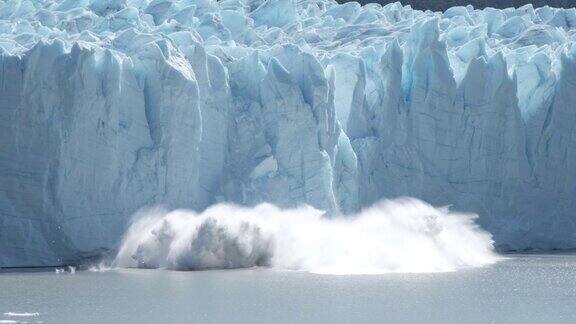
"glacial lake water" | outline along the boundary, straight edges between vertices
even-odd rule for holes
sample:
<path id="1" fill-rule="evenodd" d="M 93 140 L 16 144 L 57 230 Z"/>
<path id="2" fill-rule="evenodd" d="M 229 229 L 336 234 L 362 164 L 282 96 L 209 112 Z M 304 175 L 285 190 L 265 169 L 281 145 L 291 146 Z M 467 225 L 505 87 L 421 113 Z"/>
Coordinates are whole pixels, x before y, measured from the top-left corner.
<path id="1" fill-rule="evenodd" d="M 334 276 L 265 269 L 227 270 L 193 272 L 123 269 L 98 272 L 78 271 L 74 274 L 58 274 L 53 270 L 5 270 L 0 273 L 0 323 L 279 323 L 536 323 L 576 323 L 576 254 L 534 255 L 508 255 L 507 259 L 489 267 L 469 269 L 448 273 L 368 275 L 364 276 Z"/>

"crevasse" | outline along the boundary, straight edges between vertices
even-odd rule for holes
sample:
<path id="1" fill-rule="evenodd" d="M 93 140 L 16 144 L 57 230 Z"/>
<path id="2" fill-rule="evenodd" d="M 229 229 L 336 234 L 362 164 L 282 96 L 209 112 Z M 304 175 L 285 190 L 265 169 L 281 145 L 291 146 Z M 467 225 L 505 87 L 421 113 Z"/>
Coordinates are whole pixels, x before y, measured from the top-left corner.
<path id="1" fill-rule="evenodd" d="M 383 198 L 414 196 L 436 205 L 452 204 L 455 209 L 479 213 L 479 223 L 492 234 L 501 250 L 576 248 L 576 47 L 576 10 L 525 7 L 504 10 L 455 7 L 443 13 L 413 10 L 398 3 L 388 5 L 343 3 L 327 0 L 150 0 L 9 0 L 0 4 L 0 266 L 57 265 L 102 253 L 116 246 L 130 216 L 141 207 L 155 205 L 202 210 L 222 200 L 251 206 L 265 201 L 284 207 L 307 204 L 334 214 L 355 212 Z"/>

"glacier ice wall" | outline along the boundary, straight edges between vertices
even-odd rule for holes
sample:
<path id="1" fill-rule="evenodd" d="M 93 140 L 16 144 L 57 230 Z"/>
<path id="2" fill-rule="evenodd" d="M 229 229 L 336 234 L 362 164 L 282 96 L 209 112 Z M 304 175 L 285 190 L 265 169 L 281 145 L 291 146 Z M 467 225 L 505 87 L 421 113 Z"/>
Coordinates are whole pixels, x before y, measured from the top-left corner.
<path id="1" fill-rule="evenodd" d="M 576 248 L 576 46 L 576 9 L 524 8 L 502 10 L 455 7 L 443 13 L 413 10 L 398 3 L 382 6 L 319 0 L 62 0 L 6 0 L 0 6 L 0 266 L 56 265 L 96 255 L 116 246 L 131 214 L 142 207 L 161 204 L 169 208 L 204 209 L 222 200 L 251 206 L 266 201 L 285 208 L 305 204 L 333 213 L 353 213 L 384 198 L 412 195 L 437 205 L 452 204 L 455 209 L 480 213 L 479 221 L 502 249 L 541 249 Z"/>

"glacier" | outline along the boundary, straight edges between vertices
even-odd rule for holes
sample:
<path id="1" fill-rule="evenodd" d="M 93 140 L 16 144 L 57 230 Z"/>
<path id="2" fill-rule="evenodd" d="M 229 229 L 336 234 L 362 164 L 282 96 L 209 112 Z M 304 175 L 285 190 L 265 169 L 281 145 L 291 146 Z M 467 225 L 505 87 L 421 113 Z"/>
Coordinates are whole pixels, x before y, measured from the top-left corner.
<path id="1" fill-rule="evenodd" d="M 0 2 L 0 267 L 62 265 L 105 254 L 117 247 L 131 217 L 141 207 L 161 205 L 170 210 L 180 208 L 201 211 L 223 202 L 254 206 L 266 201 L 284 209 L 306 204 L 331 215 L 352 215 L 386 198 L 412 196 L 436 205 L 479 214 L 478 223 L 492 234 L 499 250 L 576 249 L 576 10 L 526 6 L 501 10 L 454 7 L 442 12 L 420 11 L 398 3 L 361 5 L 355 2 L 340 4 L 332 0 L 9 0 Z"/>

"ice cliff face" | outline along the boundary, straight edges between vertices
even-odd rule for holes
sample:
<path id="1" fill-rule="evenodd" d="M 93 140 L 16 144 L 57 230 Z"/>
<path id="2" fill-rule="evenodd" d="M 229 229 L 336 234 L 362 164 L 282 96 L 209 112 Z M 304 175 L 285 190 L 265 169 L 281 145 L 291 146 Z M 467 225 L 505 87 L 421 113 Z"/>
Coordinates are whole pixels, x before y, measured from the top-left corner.
<path id="1" fill-rule="evenodd" d="M 576 26 L 576 10 L 525 7 L 503 10 L 454 7 L 443 13 L 421 12 L 397 4 L 379 5 L 338 4 L 330 0 L 178 0 L 64 0 L 11 0 L 0 3 L 0 266 L 54 265 L 96 255 L 116 246 L 129 216 L 142 206 L 162 204 L 170 208 L 189 208 L 200 210 L 223 200 L 250 205 L 268 201 L 285 208 L 305 203 L 332 213 L 350 213 L 386 197 L 411 196 L 481 214 L 480 221 L 503 249 L 576 248 Z"/>

